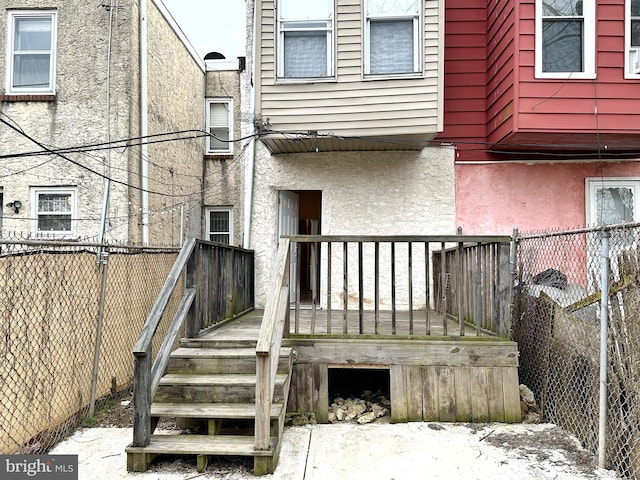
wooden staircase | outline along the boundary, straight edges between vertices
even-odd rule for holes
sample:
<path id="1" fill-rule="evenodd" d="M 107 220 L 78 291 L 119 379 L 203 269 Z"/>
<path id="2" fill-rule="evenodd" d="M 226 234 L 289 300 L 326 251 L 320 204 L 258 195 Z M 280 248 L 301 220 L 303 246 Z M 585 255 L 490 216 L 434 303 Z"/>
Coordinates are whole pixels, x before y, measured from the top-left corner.
<path id="1" fill-rule="evenodd" d="M 159 455 L 195 455 L 197 459 L 197 469 L 200 473 L 206 468 L 211 456 L 254 456 L 254 473 L 274 472 L 281 444 L 294 354 L 290 348 L 281 348 L 278 363 L 270 414 L 270 440 L 268 449 L 257 449 L 254 435 L 256 410 L 256 339 L 233 340 L 207 339 L 202 338 L 182 339 L 180 347 L 172 352 L 151 404 L 151 433 L 149 446 L 127 446 L 127 470 L 137 472 L 146 471 L 154 458 Z M 166 432 L 153 434 L 161 417 L 184 419 L 182 423 L 201 424 L 204 434 Z"/>

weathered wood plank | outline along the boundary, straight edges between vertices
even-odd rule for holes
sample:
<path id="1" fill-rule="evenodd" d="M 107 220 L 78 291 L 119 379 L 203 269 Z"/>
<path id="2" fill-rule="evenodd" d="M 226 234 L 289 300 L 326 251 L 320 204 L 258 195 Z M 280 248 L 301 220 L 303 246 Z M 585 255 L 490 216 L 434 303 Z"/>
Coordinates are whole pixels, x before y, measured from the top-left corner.
<path id="1" fill-rule="evenodd" d="M 454 366 L 503 366 L 518 367 L 517 343 L 509 342 L 486 342 L 475 340 L 474 336 L 472 341 L 466 342 L 461 341 L 413 340 L 392 340 L 334 339 L 315 340 L 311 339 L 293 339 L 285 341 L 286 345 L 295 344 L 298 354 L 298 363 L 373 364 L 435 365 Z"/>
<path id="2" fill-rule="evenodd" d="M 453 367 L 448 367 L 438 366 L 436 368 L 438 383 L 438 408 L 440 421 L 448 422 L 452 422 L 456 420 L 455 378 Z"/>
<path id="3" fill-rule="evenodd" d="M 487 386 L 487 368 L 483 367 L 478 367 L 471 369 L 471 384 L 472 400 L 471 404 L 473 421 L 477 423 L 484 423 L 488 422 L 490 418 L 489 413 Z"/>
<path id="4" fill-rule="evenodd" d="M 456 415 L 456 421 L 461 422 L 471 422 L 473 418 L 472 413 L 471 373 L 471 367 L 456 367 L 454 370 Z"/>
<path id="5" fill-rule="evenodd" d="M 316 418 L 319 423 L 328 423 L 329 397 L 329 379 L 328 368 L 326 364 L 315 364 L 313 372 L 314 372 L 313 383 L 314 386 L 313 409 L 316 413 Z"/>
<path id="6" fill-rule="evenodd" d="M 504 417 L 504 421 L 508 423 L 517 423 L 521 421 L 521 412 L 519 388 L 518 369 L 514 367 L 502 367 L 503 378 L 504 400 L 504 408 L 505 412 Z"/>
<path id="7" fill-rule="evenodd" d="M 498 263 L 497 272 L 497 300 L 496 311 L 498 331 L 499 335 L 503 338 L 508 338 L 511 331 L 511 314 L 512 292 L 513 281 L 511 272 L 510 259 L 510 244 L 501 244 L 498 246 L 497 259 Z"/>
<path id="8" fill-rule="evenodd" d="M 315 401 L 317 394 L 316 390 L 315 377 L 315 365 L 306 365 L 304 377 L 304 386 L 305 400 L 304 398 L 305 411 L 308 412 L 314 411 L 314 407 L 318 406 Z"/>
<path id="9" fill-rule="evenodd" d="M 293 368 L 295 375 L 295 393 L 296 397 L 295 406 L 296 406 L 295 411 L 302 412 L 308 412 L 313 410 L 313 365 L 309 364 L 296 364 Z"/>
<path id="10" fill-rule="evenodd" d="M 418 366 L 406 366 L 407 418 L 410 422 L 423 420 L 423 388 L 422 367 Z"/>
<path id="11" fill-rule="evenodd" d="M 150 414 L 151 396 L 151 346 L 148 345 L 146 354 L 136 356 L 134 366 L 134 397 L 136 401 L 134 402 L 133 435 L 133 446 L 143 447 L 149 444 L 151 432 L 151 418 Z M 135 457 L 136 465 L 144 464 L 145 458 Z"/>
<path id="12" fill-rule="evenodd" d="M 164 454 L 189 455 L 226 455 L 249 456 L 272 456 L 272 450 L 277 443 L 277 437 L 271 437 L 268 450 L 259 450 L 255 448 L 252 436 L 243 436 L 221 435 L 212 436 L 208 435 L 151 435 L 151 445 L 144 447 L 127 446 L 126 453 Z"/>
<path id="13" fill-rule="evenodd" d="M 489 421 L 504 422 L 504 394 L 502 369 L 501 367 L 487 368 L 487 389 L 488 397 Z"/>
<path id="14" fill-rule="evenodd" d="M 151 407 L 151 415 L 161 417 L 205 418 L 226 419 L 250 419 L 255 418 L 256 409 L 254 403 L 168 403 L 154 403 Z M 275 419 L 281 414 L 284 407 L 282 403 L 272 403 L 270 417 Z"/>
<path id="15" fill-rule="evenodd" d="M 423 421 L 439 421 L 438 396 L 438 379 L 436 367 L 432 366 L 422 367 L 423 397 Z"/>
<path id="16" fill-rule="evenodd" d="M 408 409 L 407 404 L 408 400 L 407 393 L 407 388 L 406 367 L 401 365 L 392 365 L 389 370 L 390 376 L 391 416 L 391 423 L 404 423 L 408 421 Z"/>

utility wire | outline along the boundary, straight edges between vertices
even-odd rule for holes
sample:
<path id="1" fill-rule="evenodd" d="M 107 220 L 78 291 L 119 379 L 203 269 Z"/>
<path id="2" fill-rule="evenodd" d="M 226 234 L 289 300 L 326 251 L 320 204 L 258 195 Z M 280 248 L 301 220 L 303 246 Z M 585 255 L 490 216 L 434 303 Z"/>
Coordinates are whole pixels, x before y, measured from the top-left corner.
<path id="1" fill-rule="evenodd" d="M 110 180 L 113 182 L 136 190 L 143 191 L 165 197 L 186 197 L 189 195 L 174 195 L 152 190 L 142 188 L 110 177 L 87 166 L 86 166 L 62 153 L 57 152 L 44 144 L 43 144 L 28 134 L 24 132 L 18 127 L 13 126 L 4 119 L 0 118 L 0 123 L 4 124 L 13 130 L 26 138 L 50 154 L 55 155 L 101 178 Z M 192 194 L 198 193 L 197 191 Z"/>

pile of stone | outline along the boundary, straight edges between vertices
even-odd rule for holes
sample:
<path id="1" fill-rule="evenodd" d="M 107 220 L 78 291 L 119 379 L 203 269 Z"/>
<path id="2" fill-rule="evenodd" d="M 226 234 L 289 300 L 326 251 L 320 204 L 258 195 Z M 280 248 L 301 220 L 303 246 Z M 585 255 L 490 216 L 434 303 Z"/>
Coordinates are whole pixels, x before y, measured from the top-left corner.
<path id="1" fill-rule="evenodd" d="M 345 399 L 339 396 L 335 397 L 329 408 L 328 419 L 330 423 L 340 423 L 342 422 L 364 424 L 370 423 L 380 418 L 386 417 L 390 415 L 390 401 L 383 395 L 379 392 L 364 391 L 360 397 L 353 397 Z"/>
<path id="2" fill-rule="evenodd" d="M 523 423 L 540 423 L 541 419 L 540 410 L 537 405 L 533 392 L 525 385 L 521 384 L 519 387 L 520 393 L 521 417 Z"/>

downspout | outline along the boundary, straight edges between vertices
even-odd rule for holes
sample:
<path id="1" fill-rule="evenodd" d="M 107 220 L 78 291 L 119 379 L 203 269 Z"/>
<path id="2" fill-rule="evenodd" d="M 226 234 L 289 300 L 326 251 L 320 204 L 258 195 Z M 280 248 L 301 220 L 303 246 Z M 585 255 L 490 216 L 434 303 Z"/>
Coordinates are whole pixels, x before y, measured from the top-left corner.
<path id="1" fill-rule="evenodd" d="M 142 212 L 142 243 L 147 246 L 149 242 L 149 212 L 148 157 L 148 146 L 144 140 L 148 135 L 148 57 L 147 52 L 148 48 L 147 27 L 147 0 L 140 1 L 140 135 L 142 138 L 142 143 L 140 153 L 141 174 Z"/>
<path id="2" fill-rule="evenodd" d="M 256 137 L 252 136 L 249 145 L 247 166 L 245 170 L 244 226 L 243 231 L 243 248 L 248 249 L 250 248 L 251 221 L 254 195 L 253 196 L 254 175 L 256 156 L 256 150 L 255 145 L 256 141 Z M 255 88 L 253 84 L 255 80 L 256 64 L 255 58 L 256 54 L 256 36 L 255 29 L 257 18 L 256 1 L 251 2 L 253 10 L 253 20 L 251 24 L 251 32 L 252 42 L 250 59 L 251 61 L 251 68 L 248 89 L 250 90 L 249 101 L 249 111 L 251 118 L 255 112 Z M 251 123 L 251 133 L 255 135 L 255 124 Z"/>

